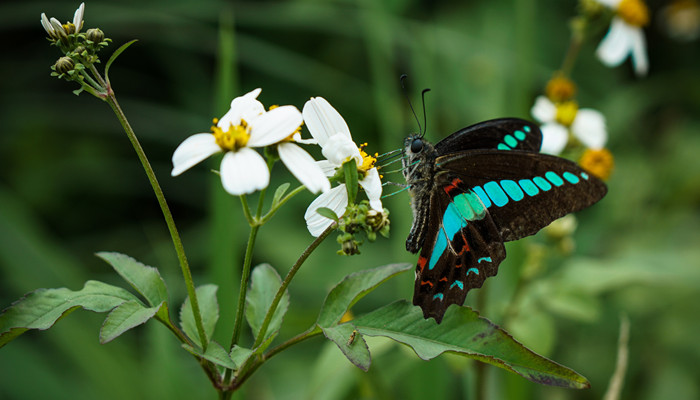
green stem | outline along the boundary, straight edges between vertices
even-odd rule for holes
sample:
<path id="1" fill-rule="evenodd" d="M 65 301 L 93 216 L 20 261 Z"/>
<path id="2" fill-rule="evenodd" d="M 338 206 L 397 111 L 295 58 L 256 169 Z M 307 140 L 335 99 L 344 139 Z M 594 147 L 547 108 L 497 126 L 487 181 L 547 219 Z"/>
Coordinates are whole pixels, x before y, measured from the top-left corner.
<path id="1" fill-rule="evenodd" d="M 229 352 L 238 341 L 240 336 L 242 323 L 244 316 L 245 302 L 251 269 L 252 257 L 253 248 L 260 225 L 253 225 L 251 228 L 246 250 L 240 285 L 239 297 L 237 305 L 237 309 L 231 341 L 229 348 Z"/>
<path id="2" fill-rule="evenodd" d="M 182 242 L 174 221 L 173 217 L 157 179 L 144 151 L 138 140 L 125 115 L 119 105 L 112 89 L 104 84 L 107 91 L 107 96 L 106 100 L 117 116 L 131 143 L 134 148 L 150 182 L 165 219 L 174 245 L 181 268 L 190 300 L 202 350 L 206 351 L 207 345 L 207 340 L 203 325 L 202 318 L 195 290 L 195 287 Z"/>
<path id="3" fill-rule="evenodd" d="M 307 247 L 288 273 L 277 292 L 266 314 L 253 346 L 254 350 L 263 343 L 267 329 L 271 321 L 275 311 L 289 284 L 302 265 L 310 255 L 320 244 L 335 228 L 335 223 L 330 226 Z"/>
<path id="4" fill-rule="evenodd" d="M 293 191 L 289 193 L 281 200 L 277 204 L 273 204 L 271 209 L 260 219 L 260 223 L 263 224 L 267 222 L 283 205 L 293 197 L 299 193 L 306 189 L 305 186 L 301 185 L 293 190 Z"/>

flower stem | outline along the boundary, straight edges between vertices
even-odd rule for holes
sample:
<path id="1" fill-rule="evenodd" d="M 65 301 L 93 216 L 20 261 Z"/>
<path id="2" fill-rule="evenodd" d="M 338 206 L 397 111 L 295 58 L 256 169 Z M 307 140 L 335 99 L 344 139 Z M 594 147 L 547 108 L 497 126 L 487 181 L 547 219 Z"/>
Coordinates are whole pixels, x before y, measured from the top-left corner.
<path id="1" fill-rule="evenodd" d="M 264 341 L 267 329 L 270 323 L 279 303 L 291 281 L 302 265 L 310 255 L 320 244 L 335 228 L 335 224 L 332 224 L 307 247 L 299 258 L 292 267 L 285 278 L 277 292 L 266 314 L 257 337 L 252 348 L 254 349 L 260 346 Z"/>
<path id="2" fill-rule="evenodd" d="M 242 321 L 244 317 L 245 302 L 251 269 L 252 257 L 253 248 L 260 225 L 254 224 L 251 227 L 246 250 L 241 278 L 240 288 L 236 314 L 229 352 L 238 341 L 240 336 Z"/>
<path id="3" fill-rule="evenodd" d="M 125 115 L 119 105 L 112 89 L 100 78 L 104 86 L 107 90 L 107 96 L 106 100 L 117 116 L 131 143 L 134 148 L 150 182 L 165 219 L 174 245 L 184 278 L 194 317 L 202 349 L 206 352 L 207 344 L 207 338 L 204 329 L 191 271 L 189 267 L 182 242 L 174 221 L 173 217 L 157 179 L 144 151 L 138 140 Z"/>

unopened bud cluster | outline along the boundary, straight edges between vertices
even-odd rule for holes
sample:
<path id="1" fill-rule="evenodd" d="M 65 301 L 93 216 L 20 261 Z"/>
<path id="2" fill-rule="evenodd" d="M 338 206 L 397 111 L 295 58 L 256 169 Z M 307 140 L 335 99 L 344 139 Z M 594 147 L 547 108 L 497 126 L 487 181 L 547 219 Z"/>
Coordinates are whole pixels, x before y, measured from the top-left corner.
<path id="1" fill-rule="evenodd" d="M 99 62 L 97 54 L 101 49 L 109 45 L 110 39 L 106 38 L 103 32 L 97 28 L 92 28 L 82 33 L 83 24 L 84 4 L 83 2 L 76 11 L 72 22 L 61 23 L 55 18 L 48 18 L 43 12 L 41 16 L 41 23 L 48 35 L 48 39 L 51 43 L 59 48 L 64 55 L 52 67 L 52 76 L 56 76 L 62 79 L 83 81 L 79 72 Z"/>
<path id="2" fill-rule="evenodd" d="M 378 233 L 384 237 L 388 237 L 390 228 L 389 212 L 386 208 L 381 212 L 376 211 L 370 207 L 366 200 L 356 204 L 349 205 L 345 214 L 338 223 L 338 229 L 340 233 L 337 240 L 341 247 L 337 254 L 346 255 L 360 254 L 359 247 L 363 242 L 363 235 L 370 241 L 376 240 Z"/>

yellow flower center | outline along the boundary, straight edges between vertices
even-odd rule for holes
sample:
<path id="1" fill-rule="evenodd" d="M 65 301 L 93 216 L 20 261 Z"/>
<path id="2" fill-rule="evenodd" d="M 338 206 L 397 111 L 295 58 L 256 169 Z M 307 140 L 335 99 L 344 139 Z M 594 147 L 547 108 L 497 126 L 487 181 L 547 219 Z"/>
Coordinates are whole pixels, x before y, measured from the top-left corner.
<path id="1" fill-rule="evenodd" d="M 556 103 L 566 101 L 572 98 L 576 92 L 576 86 L 572 81 L 561 74 L 558 73 L 547 83 L 545 93 L 550 100 Z"/>
<path id="2" fill-rule="evenodd" d="M 358 166 L 358 171 L 366 175 L 366 174 L 370 169 L 374 168 L 376 162 L 377 160 L 376 155 L 372 156 L 368 154 L 363 150 L 367 143 L 363 143 L 359 148 L 360 154 L 362 158 L 362 164 Z"/>
<path id="3" fill-rule="evenodd" d="M 575 118 L 578 111 L 578 105 L 574 100 L 562 102 L 556 105 L 557 112 L 555 117 L 557 122 L 567 127 L 571 126 Z"/>
<path id="4" fill-rule="evenodd" d="M 624 21 L 633 26 L 642 27 L 648 24 L 649 20 L 649 10 L 643 0 L 622 0 L 618 6 L 617 13 Z"/>
<path id="5" fill-rule="evenodd" d="M 214 125 L 210 128 L 215 137 L 216 143 L 225 151 L 234 151 L 245 146 L 250 138 L 249 129 L 246 121 L 242 120 L 241 121 L 240 125 L 236 125 L 230 124 L 229 128 L 225 130 L 215 124 L 218 124 L 218 119 L 213 119 Z"/>
<path id="6" fill-rule="evenodd" d="M 607 180 L 610 176 L 614 167 L 614 158 L 612 154 L 609 150 L 603 148 L 598 150 L 588 149 L 584 152 L 579 161 L 581 167 L 600 179 Z"/>

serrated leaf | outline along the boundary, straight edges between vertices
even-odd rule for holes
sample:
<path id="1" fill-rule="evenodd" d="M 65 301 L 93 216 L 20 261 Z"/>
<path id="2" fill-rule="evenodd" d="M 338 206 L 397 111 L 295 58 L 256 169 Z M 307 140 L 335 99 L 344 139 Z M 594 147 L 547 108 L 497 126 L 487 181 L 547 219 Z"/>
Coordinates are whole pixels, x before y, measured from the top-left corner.
<path id="1" fill-rule="evenodd" d="M 72 291 L 66 288 L 48 289 L 39 289 L 26 295 L 4 311 L 0 318 L 0 347 L 26 331 L 30 329 L 46 330 L 55 324 L 57 320 L 67 315 L 76 309 L 81 307 L 87 310 L 97 312 L 107 312 L 127 301 L 139 301 L 136 297 L 125 289 L 97 281 L 87 281 L 82 289 L 78 291 Z"/>
<path id="2" fill-rule="evenodd" d="M 322 328 L 324 334 L 327 338 L 335 343 L 341 351 L 348 359 L 352 363 L 364 371 L 368 371 L 371 363 L 371 356 L 367 345 L 359 330 L 358 332 L 352 323 L 347 323 L 326 328 Z"/>
<path id="3" fill-rule="evenodd" d="M 272 203 L 273 207 L 278 204 L 288 189 L 290 185 L 291 184 L 286 182 L 282 184 L 281 184 L 276 190 L 273 197 Z"/>
<path id="4" fill-rule="evenodd" d="M 357 165 L 355 159 L 351 159 L 343 164 L 343 169 L 345 180 L 346 188 L 348 195 L 348 203 L 353 204 L 357 196 L 358 190 L 358 178 Z"/>
<path id="5" fill-rule="evenodd" d="M 187 344 L 182 344 L 182 347 L 193 355 L 203 358 L 215 364 L 234 370 L 238 368 L 238 366 L 231 358 L 225 349 L 215 341 L 210 341 L 205 352 L 203 354 L 200 349 L 195 348 Z"/>
<path id="6" fill-rule="evenodd" d="M 339 218 L 335 212 L 331 209 L 326 207 L 320 207 L 316 209 L 316 212 L 322 216 L 332 220 L 338 222 Z"/>
<path id="7" fill-rule="evenodd" d="M 360 299 L 365 295 L 390 278 L 412 268 L 413 264 L 401 263 L 396 264 L 391 264 L 375 268 L 354 273 L 347 276 L 330 291 L 323 304 L 316 324 L 322 327 L 329 327 L 338 323 L 344 314 Z"/>
<path id="8" fill-rule="evenodd" d="M 108 85 L 110 84 L 109 75 L 109 70 L 112 64 L 120 54 L 124 51 L 131 45 L 137 41 L 138 40 L 134 39 L 124 44 L 117 49 L 111 56 L 107 62 L 105 66 L 105 79 Z"/>
<path id="9" fill-rule="evenodd" d="M 196 288 L 196 293 L 202 318 L 202 321 L 206 337 L 208 343 L 214 332 L 219 315 L 219 309 L 216 294 L 218 287 L 212 284 L 207 284 Z M 194 318 L 189 296 L 184 302 L 180 310 L 180 323 L 183 330 L 188 337 L 195 343 L 201 343 Z"/>
<path id="10" fill-rule="evenodd" d="M 104 344 L 116 338 L 126 331 L 144 323 L 153 318 L 164 303 L 159 304 L 155 307 L 146 308 L 137 301 L 128 301 L 121 304 L 112 310 L 106 318 L 100 331 L 100 343 Z"/>
<path id="11" fill-rule="evenodd" d="M 386 306 L 353 320 L 359 331 L 366 335 L 375 336 L 385 336 L 410 346 L 421 359 L 428 360 L 448 351 L 488 363 L 518 374 L 533 382 L 548 385 L 580 389 L 591 387 L 586 378 L 571 370 L 533 352 L 518 342 L 506 332 L 468 307 L 450 307 L 440 325 L 431 319 L 424 319 L 420 308 L 401 300 Z"/>
<path id="12" fill-rule="evenodd" d="M 145 298 L 148 304 L 152 307 L 168 301 L 168 294 L 166 286 L 157 269 L 143 264 L 132 258 L 124 254 L 113 252 L 99 252 L 96 255 L 104 260 L 112 266 L 118 274 L 140 294 Z"/>
<path id="13" fill-rule="evenodd" d="M 253 332 L 253 335 L 257 337 L 266 314 L 270 308 L 273 300 L 282 283 L 282 279 L 274 268 L 268 264 L 260 264 L 253 269 L 251 279 L 251 286 L 246 298 L 246 308 L 245 310 L 246 318 Z M 264 338 L 268 339 L 278 331 L 289 304 L 289 295 L 286 290 L 274 313 Z"/>

